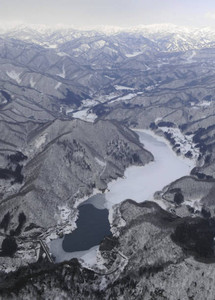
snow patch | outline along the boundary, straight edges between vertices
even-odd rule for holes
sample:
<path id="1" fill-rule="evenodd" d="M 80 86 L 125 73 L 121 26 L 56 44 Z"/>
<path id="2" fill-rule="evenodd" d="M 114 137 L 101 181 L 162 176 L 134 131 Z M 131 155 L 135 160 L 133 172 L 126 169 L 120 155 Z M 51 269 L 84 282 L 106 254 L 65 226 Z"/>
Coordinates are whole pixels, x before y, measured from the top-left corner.
<path id="1" fill-rule="evenodd" d="M 78 53 L 83 52 L 85 52 L 89 50 L 90 48 L 91 47 L 87 44 L 85 43 L 79 46 L 79 47 L 74 50 L 74 52 Z"/>
<path id="2" fill-rule="evenodd" d="M 106 42 L 107 41 L 101 40 L 100 40 L 96 42 L 92 45 L 97 48 L 101 48 L 105 46 Z"/>
<path id="3" fill-rule="evenodd" d="M 46 141 L 46 139 L 47 133 L 44 134 L 38 138 L 35 142 L 35 145 L 34 145 L 38 150 Z"/>
<path id="4" fill-rule="evenodd" d="M 136 52 L 131 53 L 133 54 L 126 54 L 125 56 L 129 58 L 138 56 L 139 55 L 143 53 L 144 52 L 138 51 Z"/>
<path id="5" fill-rule="evenodd" d="M 65 78 L 66 74 L 64 65 L 63 64 L 62 73 L 57 74 L 57 76 L 64 78 Z"/>
<path id="6" fill-rule="evenodd" d="M 21 73 L 19 73 L 14 70 L 10 71 L 6 72 L 6 73 L 10 78 L 14 80 L 19 84 L 20 84 L 22 80 L 21 79 L 20 77 Z"/>
<path id="7" fill-rule="evenodd" d="M 4 263 L 1 267 L 1 271 L 5 272 L 6 273 L 15 272 L 17 270 L 17 266 L 13 266 L 9 267 L 5 266 L 5 265 Z"/>
<path id="8" fill-rule="evenodd" d="M 74 110 L 73 108 L 70 108 L 66 109 L 66 114 L 72 113 Z"/>
<path id="9" fill-rule="evenodd" d="M 197 105 L 201 107 L 206 107 L 210 106 L 212 102 L 210 101 L 211 102 L 207 101 L 203 101 Z"/>
<path id="10" fill-rule="evenodd" d="M 55 87 L 56 91 L 62 84 L 61 82 L 58 82 Z"/>
<path id="11" fill-rule="evenodd" d="M 150 91 L 154 89 L 155 89 L 156 85 L 150 85 L 152 86 L 148 86 L 144 89 L 147 91 Z"/>
<path id="12" fill-rule="evenodd" d="M 160 117 L 156 118 L 154 122 L 157 123 L 160 121 L 162 121 L 162 119 L 163 118 Z"/>
<path id="13" fill-rule="evenodd" d="M 136 89 L 132 88 L 125 86 L 120 85 L 116 85 L 113 87 L 117 90 L 129 90 L 133 91 Z"/>
<path id="14" fill-rule="evenodd" d="M 63 52 L 58 52 L 57 55 L 61 57 L 65 57 L 66 56 L 70 57 L 67 53 Z"/>
<path id="15" fill-rule="evenodd" d="M 186 205 L 188 205 L 194 209 L 194 211 L 200 211 L 202 210 L 203 204 L 201 203 L 201 199 L 197 199 L 193 200 L 187 200 L 183 203 Z"/>
<path id="16" fill-rule="evenodd" d="M 74 113 L 73 112 L 73 117 L 76 118 L 90 122 L 94 122 L 97 117 L 98 116 L 92 113 L 90 113 L 88 109 L 85 109 Z"/>
<path id="17" fill-rule="evenodd" d="M 81 108 L 87 108 L 97 105 L 99 102 L 97 100 L 91 99 L 86 99 L 82 101 L 82 104 Z"/>
<path id="18" fill-rule="evenodd" d="M 111 80 L 114 80 L 116 78 L 112 77 L 111 77 L 107 75 L 105 75 L 105 77 Z"/>
<path id="19" fill-rule="evenodd" d="M 31 88 L 35 88 L 34 87 L 36 83 L 31 76 L 30 80 L 30 84 Z"/>
<path id="20" fill-rule="evenodd" d="M 137 97 L 137 94 L 131 93 L 129 94 L 128 94 L 124 96 L 118 98 L 111 101 L 110 102 L 110 103 L 114 103 L 115 102 L 129 100 L 135 97 L 136 95 Z"/>
<path id="21" fill-rule="evenodd" d="M 99 96 L 98 101 L 99 99 L 99 102 L 103 103 L 107 101 L 111 100 L 117 97 L 117 94 L 113 92 L 114 93 L 111 93 L 107 95 L 105 95 Z"/>
<path id="22" fill-rule="evenodd" d="M 50 44 L 49 43 L 48 48 L 52 49 L 56 49 L 58 47 L 57 44 Z"/>
<path id="23" fill-rule="evenodd" d="M 103 161 L 96 157 L 95 158 L 96 162 L 102 167 L 105 167 L 106 166 L 106 162 Z"/>

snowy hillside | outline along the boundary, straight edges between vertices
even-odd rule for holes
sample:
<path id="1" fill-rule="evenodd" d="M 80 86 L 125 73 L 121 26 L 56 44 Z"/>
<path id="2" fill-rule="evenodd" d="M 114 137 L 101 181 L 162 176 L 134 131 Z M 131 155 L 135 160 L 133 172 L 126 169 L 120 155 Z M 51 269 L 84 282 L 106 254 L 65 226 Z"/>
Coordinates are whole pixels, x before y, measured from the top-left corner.
<path id="1" fill-rule="evenodd" d="M 156 45 L 160 50 L 167 51 L 183 51 L 191 49 L 198 49 L 215 46 L 215 31 L 210 28 L 195 28 L 181 27 L 170 24 L 141 25 L 133 27 L 121 27 L 105 26 L 86 28 L 75 28 L 59 25 L 52 28 L 44 25 L 23 25 L 6 27 L 0 24 L 0 36 L 4 36 L 19 39 L 49 47 L 56 47 L 64 43 L 78 39 L 101 37 L 108 41 L 111 37 L 115 37 L 123 35 L 133 35 L 137 38 L 144 37 L 148 39 Z"/>

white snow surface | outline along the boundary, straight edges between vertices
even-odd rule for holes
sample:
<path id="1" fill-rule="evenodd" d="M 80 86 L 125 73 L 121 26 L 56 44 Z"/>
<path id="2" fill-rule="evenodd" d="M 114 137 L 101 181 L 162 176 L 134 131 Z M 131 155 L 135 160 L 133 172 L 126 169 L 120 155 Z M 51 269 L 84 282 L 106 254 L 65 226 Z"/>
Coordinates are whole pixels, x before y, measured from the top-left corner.
<path id="1" fill-rule="evenodd" d="M 139 51 L 137 52 L 135 52 L 131 54 L 126 54 L 125 56 L 129 58 L 138 56 L 139 55 L 143 53 Z"/>
<path id="2" fill-rule="evenodd" d="M 202 101 L 202 102 L 198 104 L 198 106 L 203 107 L 207 107 L 211 105 L 213 103 L 210 101 Z"/>
<path id="3" fill-rule="evenodd" d="M 35 148 L 39 149 L 46 141 L 46 139 L 47 133 L 46 133 L 42 135 L 35 141 Z"/>
<path id="4" fill-rule="evenodd" d="M 74 113 L 73 112 L 73 117 L 76 118 L 90 122 L 94 122 L 97 117 L 98 116 L 92 113 L 90 113 L 88 109 L 85 109 Z"/>
<path id="5" fill-rule="evenodd" d="M 56 91 L 62 84 L 61 82 L 58 82 L 55 87 Z"/>
<path id="6" fill-rule="evenodd" d="M 64 251 L 62 247 L 63 239 L 65 238 L 61 238 L 59 239 L 58 239 L 51 241 L 48 245 L 51 253 L 55 256 L 56 262 L 60 262 L 70 260 L 73 258 L 77 258 L 80 260 L 82 260 L 82 265 L 86 266 L 87 267 L 91 267 L 96 264 L 97 264 L 97 252 L 99 248 L 99 246 L 95 246 L 86 251 L 68 252 Z"/>
<path id="7" fill-rule="evenodd" d="M 118 98 L 111 101 L 109 102 L 112 103 L 120 101 L 124 101 L 129 100 L 135 97 L 136 96 L 138 95 L 134 93 L 130 93 L 128 94 Z"/>
<path id="8" fill-rule="evenodd" d="M 74 110 L 73 108 L 67 108 L 66 110 L 66 114 L 72 113 Z"/>
<path id="9" fill-rule="evenodd" d="M 93 46 L 97 48 L 101 48 L 105 46 L 106 42 L 107 41 L 102 40 L 98 40 L 100 41 L 94 42 Z"/>
<path id="10" fill-rule="evenodd" d="M 35 88 L 34 87 L 36 83 L 31 76 L 30 80 L 30 84 L 31 88 Z"/>
<path id="11" fill-rule="evenodd" d="M 201 199 L 197 199 L 193 200 L 187 200 L 183 203 L 186 205 L 188 205 L 193 208 L 194 208 L 195 211 L 201 211 L 203 204 L 201 203 Z"/>
<path id="12" fill-rule="evenodd" d="M 57 48 L 57 44 L 51 44 L 47 47 L 51 49 L 56 49 Z"/>
<path id="13" fill-rule="evenodd" d="M 14 70 L 10 71 L 7 71 L 6 73 L 10 78 L 14 80 L 19 84 L 21 83 L 21 78 L 20 77 L 21 73 L 19 73 Z"/>
<path id="14" fill-rule="evenodd" d="M 69 54 L 68 54 L 64 52 L 58 52 L 57 55 L 61 57 L 68 56 L 69 58 Z"/>
<path id="15" fill-rule="evenodd" d="M 62 72 L 56 75 L 59 76 L 63 78 L 65 78 L 66 74 L 64 65 L 63 64 Z"/>
<path id="16" fill-rule="evenodd" d="M 132 199 L 137 202 L 141 202 L 147 200 L 154 200 L 153 196 L 155 192 L 160 190 L 173 181 L 183 176 L 188 175 L 195 165 L 195 161 L 185 158 L 177 156 L 171 149 L 164 138 L 152 136 L 151 131 L 137 131 L 141 141 L 146 149 L 154 155 L 154 161 L 142 167 L 134 166 L 127 168 L 125 172 L 125 178 L 119 178 L 116 180 L 109 183 L 108 186 L 109 191 L 106 194 L 106 198 L 109 209 L 114 205 L 119 203 L 127 199 Z"/>
<path id="17" fill-rule="evenodd" d="M 99 103 L 97 100 L 93 99 L 84 99 L 83 101 L 82 99 L 82 103 L 81 107 L 82 109 L 86 108 L 90 109 L 89 108 Z"/>
<path id="18" fill-rule="evenodd" d="M 103 161 L 96 157 L 95 158 L 96 162 L 102 167 L 105 167 L 106 166 L 106 162 Z"/>
<path id="19" fill-rule="evenodd" d="M 117 90 L 131 90 L 132 91 L 136 89 L 125 86 L 120 85 L 116 85 L 113 87 Z"/>

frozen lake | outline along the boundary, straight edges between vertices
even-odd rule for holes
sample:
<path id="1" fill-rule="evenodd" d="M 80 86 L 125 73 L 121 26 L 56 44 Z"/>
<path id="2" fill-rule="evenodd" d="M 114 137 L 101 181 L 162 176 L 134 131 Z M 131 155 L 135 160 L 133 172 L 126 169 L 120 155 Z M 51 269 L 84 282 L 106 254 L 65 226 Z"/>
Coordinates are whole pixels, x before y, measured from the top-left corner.
<path id="1" fill-rule="evenodd" d="M 96 208 L 96 205 L 91 204 L 86 201 L 78 207 L 79 211 L 79 215 L 78 219 L 76 223 L 78 227 L 71 233 L 66 235 L 62 238 L 51 241 L 49 246 L 51 253 L 55 256 L 56 262 L 59 262 L 72 259 L 73 258 L 77 258 L 81 259 L 85 262 L 87 262 L 87 266 L 95 265 L 96 261 L 96 257 L 98 246 L 105 236 L 111 236 L 110 225 L 108 218 L 108 210 L 102 207 Z"/>
<path id="2" fill-rule="evenodd" d="M 138 134 L 141 142 L 144 146 L 144 148 L 151 152 L 154 157 L 154 161 L 142 167 L 134 166 L 127 168 L 125 172 L 125 178 L 120 178 L 108 184 L 109 192 L 106 193 L 106 201 L 108 208 L 115 204 L 119 203 L 126 199 L 131 199 L 137 202 L 142 202 L 146 200 L 153 200 L 153 196 L 155 192 L 160 190 L 173 181 L 183 176 L 188 175 L 195 166 L 195 162 L 192 160 L 178 156 L 172 150 L 164 138 L 155 135 L 149 131 L 144 130 L 142 131 L 136 131 Z"/>
<path id="3" fill-rule="evenodd" d="M 112 206 L 121 202 L 127 199 L 131 199 L 137 202 L 142 202 L 148 200 L 153 200 L 153 196 L 155 192 L 160 190 L 173 181 L 183 176 L 188 175 L 195 165 L 195 161 L 190 159 L 181 157 L 176 155 L 171 148 L 168 143 L 164 138 L 154 135 L 152 132 L 144 130 L 137 131 L 141 142 L 144 146 L 144 148 L 151 152 L 154 157 L 154 161 L 144 166 L 133 166 L 126 169 L 125 174 L 125 178 L 120 178 L 108 184 L 108 189 L 109 191 L 104 194 L 98 194 L 91 197 L 80 206 L 85 213 L 81 215 L 81 219 L 77 221 L 78 231 L 87 222 L 92 220 L 88 219 L 91 218 L 87 208 L 83 210 L 83 206 L 90 207 L 92 205 L 97 209 L 96 214 L 100 214 L 98 210 L 111 209 Z M 88 266 L 96 263 L 96 251 L 101 240 L 96 236 L 97 232 L 92 226 L 91 231 L 92 238 L 88 245 L 86 245 L 86 238 L 84 234 L 77 235 L 77 230 L 70 234 L 71 243 L 77 241 L 77 245 L 81 245 L 80 249 L 75 246 L 76 252 L 69 252 L 67 247 L 63 249 L 62 245 L 65 244 L 65 237 L 51 242 L 50 247 L 51 252 L 55 255 L 58 262 L 75 257 L 83 259 Z M 104 228 L 104 232 L 108 230 L 108 213 L 102 223 L 106 224 Z M 70 243 L 67 235 L 66 242 Z M 95 240 L 95 244 L 92 244 L 92 240 Z M 84 248 L 82 247 L 82 243 L 84 244 Z M 76 251 L 78 250 L 84 250 L 86 251 Z M 86 250 L 89 247 L 89 250 Z"/>

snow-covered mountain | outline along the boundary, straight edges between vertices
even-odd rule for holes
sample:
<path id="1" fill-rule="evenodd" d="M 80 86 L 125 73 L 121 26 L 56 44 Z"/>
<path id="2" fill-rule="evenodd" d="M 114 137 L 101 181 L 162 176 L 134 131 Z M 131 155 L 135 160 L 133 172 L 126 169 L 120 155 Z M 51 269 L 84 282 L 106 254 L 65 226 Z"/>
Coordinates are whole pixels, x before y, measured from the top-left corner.
<path id="1" fill-rule="evenodd" d="M 43 25 L 31 25 L 27 26 L 25 25 L 6 27 L 0 25 L 0 36 L 13 38 L 35 43 L 41 45 L 48 47 L 56 48 L 64 43 L 81 39 L 86 39 L 86 43 L 90 39 L 101 37 L 107 41 L 111 39 L 118 39 L 122 36 L 130 38 L 130 36 L 137 39 L 144 37 L 154 43 L 154 46 L 163 51 L 184 51 L 192 49 L 210 48 L 214 46 L 215 42 L 215 31 L 211 28 L 195 28 L 181 27 L 170 24 L 157 24 L 153 25 L 141 25 L 134 27 L 116 27 L 106 26 L 87 28 L 75 28 L 62 26 L 50 27 Z"/>
<path id="2" fill-rule="evenodd" d="M 210 29 L 188 29 L 166 24 L 125 28 L 108 27 L 83 29 L 61 27 L 51 28 L 44 26 L 25 26 L 1 28 L 0 33 L 0 189 L 0 299 L 105 299 L 214 299 L 214 270 L 215 204 L 214 199 L 215 179 L 215 32 Z M 162 136 L 180 159 L 189 158 L 196 166 L 190 175 L 169 183 L 163 190 L 156 192 L 154 199 L 158 204 L 146 202 L 138 204 L 130 200 L 125 201 L 114 208 L 109 217 L 114 239 L 105 239 L 100 246 L 98 259 L 105 273 L 99 274 L 97 269 L 85 269 L 77 260 L 55 264 L 46 262 L 47 250 L 43 243 L 74 230 L 78 204 L 98 190 L 104 195 L 110 181 L 123 176 L 125 168 L 132 165 L 143 165 L 152 160 L 152 155 L 144 149 L 136 134 L 128 128 L 144 130 L 149 128 L 155 134 Z M 161 202 L 166 210 L 159 208 Z"/>

